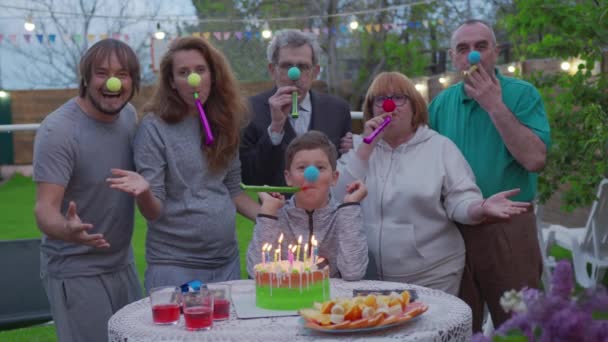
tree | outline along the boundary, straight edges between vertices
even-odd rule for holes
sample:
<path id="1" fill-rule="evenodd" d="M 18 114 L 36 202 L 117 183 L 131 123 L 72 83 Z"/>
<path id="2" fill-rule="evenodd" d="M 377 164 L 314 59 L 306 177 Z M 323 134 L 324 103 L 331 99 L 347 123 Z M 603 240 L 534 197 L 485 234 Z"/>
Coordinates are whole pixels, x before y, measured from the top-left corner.
<path id="1" fill-rule="evenodd" d="M 139 19 L 132 16 L 134 6 L 132 2 L 117 1 L 116 3 L 103 2 L 99 0 L 86 1 L 64 0 L 33 0 L 29 2 L 30 8 L 46 15 L 34 16 L 38 28 L 33 33 L 42 35 L 43 39 L 48 39 L 49 35 L 54 34 L 56 38 L 54 42 L 44 41 L 39 44 L 34 37 L 29 45 L 15 44 L 8 45 L 11 52 L 20 58 L 13 58 L 12 62 L 21 66 L 13 68 L 15 72 L 11 77 L 21 79 L 23 83 L 30 84 L 30 88 L 42 88 L 75 87 L 78 82 L 78 65 L 81 57 L 91 44 L 88 38 L 91 33 L 107 32 L 111 34 L 121 34 L 127 29 L 137 24 Z M 149 39 L 140 35 L 140 40 L 131 34 L 129 42 L 141 61 L 144 82 L 153 80 L 154 76 L 150 69 L 146 67 L 149 63 Z M 152 4 L 148 9 L 154 11 L 147 14 L 152 17 L 156 15 L 159 7 Z"/>
<path id="2" fill-rule="evenodd" d="M 508 29 L 516 47 L 516 52 L 520 58 L 540 57 L 581 58 L 574 72 L 551 76 L 540 74 L 533 75 L 528 79 L 537 86 L 543 97 L 549 120 L 553 145 L 548 155 L 547 164 L 540 176 L 539 185 L 540 202 L 544 202 L 557 190 L 563 188 L 562 207 L 567 210 L 589 205 L 595 198 L 595 189 L 600 180 L 608 175 L 608 72 L 606 67 L 598 74 L 591 71 L 603 59 L 605 64 L 608 59 L 608 2 L 604 1 L 516 0 L 517 13 L 506 17 L 502 23 Z"/>

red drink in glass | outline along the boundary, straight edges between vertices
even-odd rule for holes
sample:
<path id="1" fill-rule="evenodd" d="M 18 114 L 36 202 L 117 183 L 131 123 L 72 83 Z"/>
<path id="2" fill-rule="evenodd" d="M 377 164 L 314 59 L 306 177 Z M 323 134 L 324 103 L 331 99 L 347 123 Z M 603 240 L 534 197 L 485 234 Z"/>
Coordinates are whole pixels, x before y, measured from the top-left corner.
<path id="1" fill-rule="evenodd" d="M 156 305 L 152 307 L 153 321 L 158 324 L 171 324 L 175 323 L 179 320 L 180 314 L 180 306 L 177 304 L 162 304 L 160 305 Z"/>
<path id="2" fill-rule="evenodd" d="M 211 328 L 213 321 L 213 313 L 211 307 L 185 307 L 184 310 L 185 325 L 188 330 L 206 330 Z"/>
<path id="3" fill-rule="evenodd" d="M 215 298 L 214 301 L 214 306 L 213 319 L 216 320 L 224 320 L 229 318 L 230 306 L 230 301 L 225 299 L 221 299 Z"/>

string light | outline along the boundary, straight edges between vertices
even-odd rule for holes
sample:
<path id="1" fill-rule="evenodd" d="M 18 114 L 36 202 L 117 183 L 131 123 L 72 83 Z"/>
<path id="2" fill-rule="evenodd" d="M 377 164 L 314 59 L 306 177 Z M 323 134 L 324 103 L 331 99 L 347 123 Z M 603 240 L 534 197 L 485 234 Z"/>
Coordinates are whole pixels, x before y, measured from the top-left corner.
<path id="1" fill-rule="evenodd" d="M 567 61 L 565 61 L 561 63 L 560 67 L 563 71 L 567 71 L 570 70 L 571 66 L 569 62 Z"/>
<path id="2" fill-rule="evenodd" d="M 3 99 L 8 97 L 8 92 L 4 91 L 5 90 L 0 90 L 0 98 L 2 98 Z"/>
<path id="3" fill-rule="evenodd" d="M 157 23 L 157 30 L 154 34 L 155 39 L 159 40 L 163 40 L 166 36 L 166 34 L 165 32 L 161 30 L 161 26 L 160 23 Z"/>
<path id="4" fill-rule="evenodd" d="M 33 22 L 32 15 L 29 15 L 24 24 L 24 28 L 29 32 L 35 30 L 36 26 Z"/>
<path id="5" fill-rule="evenodd" d="M 508 66 L 507 71 L 510 73 L 514 73 L 516 71 L 516 67 L 512 64 Z"/>
<path id="6" fill-rule="evenodd" d="M 270 30 L 268 21 L 265 21 L 263 25 L 262 31 L 261 34 L 264 39 L 270 39 L 272 36 L 272 31 Z"/>
<path id="7" fill-rule="evenodd" d="M 359 24 L 357 20 L 356 21 L 356 17 L 352 16 L 349 24 L 349 28 L 353 31 L 357 30 L 357 29 L 359 26 Z"/>
<path id="8" fill-rule="evenodd" d="M 445 85 L 447 82 L 447 78 L 445 77 L 441 77 L 438 79 L 439 83 L 442 83 L 440 84 Z"/>

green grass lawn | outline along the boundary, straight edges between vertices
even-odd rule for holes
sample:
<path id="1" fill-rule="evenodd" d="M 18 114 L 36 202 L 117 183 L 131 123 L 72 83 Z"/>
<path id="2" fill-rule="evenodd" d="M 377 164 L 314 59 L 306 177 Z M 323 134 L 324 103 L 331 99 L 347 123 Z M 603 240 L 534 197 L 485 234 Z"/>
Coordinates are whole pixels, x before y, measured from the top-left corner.
<path id="1" fill-rule="evenodd" d="M 7 182 L 0 186 L 0 201 L 2 205 L 0 211 L 0 240 L 9 240 L 42 237 L 36 226 L 33 211 L 35 200 L 35 185 L 31 178 L 16 175 Z M 0 331 L 0 341 L 56 341 L 54 325 L 46 325 L 6 331 Z M 135 228 L 132 242 L 137 269 L 143 289 L 143 277 L 146 266 L 145 255 L 146 220 L 137 211 L 135 222 Z M 247 279 L 246 266 L 246 250 L 252 235 L 253 222 L 238 215 L 237 220 L 237 230 L 239 249 L 241 253 L 241 276 Z"/>

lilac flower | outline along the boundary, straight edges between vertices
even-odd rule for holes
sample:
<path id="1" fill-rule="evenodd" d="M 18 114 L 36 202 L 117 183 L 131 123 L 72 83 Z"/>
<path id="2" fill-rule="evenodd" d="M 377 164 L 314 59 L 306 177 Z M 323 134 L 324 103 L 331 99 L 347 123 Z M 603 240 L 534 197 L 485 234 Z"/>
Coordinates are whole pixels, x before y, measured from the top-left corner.
<path id="1" fill-rule="evenodd" d="M 565 260 L 562 260 L 557 263 L 553 276 L 551 284 L 551 296 L 556 296 L 565 299 L 569 299 L 572 293 L 573 289 L 573 285 L 572 278 L 573 280 L 572 268 L 571 263 Z"/>
<path id="2" fill-rule="evenodd" d="M 594 321 L 592 325 L 588 328 L 587 335 L 586 341 L 608 341 L 608 321 Z"/>
<path id="3" fill-rule="evenodd" d="M 574 289 L 572 269 L 571 264 L 566 261 L 562 261 L 557 264 L 553 277 L 551 290 L 548 294 L 535 289 L 522 288 L 519 297 L 512 293 L 505 296 L 505 302 L 508 307 L 513 307 L 514 298 L 522 298 L 524 311 L 516 313 L 496 330 L 497 334 L 503 336 L 503 341 L 510 341 L 509 334 L 518 329 L 529 341 L 546 342 L 559 341 L 608 342 L 608 321 L 592 318 L 595 312 L 606 312 L 608 308 L 608 291 L 601 284 L 595 288 L 586 290 L 575 300 L 571 297 Z M 490 340 L 479 334 L 474 337 L 474 341 L 485 342 Z"/>
<path id="4" fill-rule="evenodd" d="M 587 325 L 592 322 L 591 314 L 583 311 L 576 307 L 575 303 L 570 303 L 569 305 L 554 313 L 542 333 L 551 332 L 551 338 L 555 340 L 570 341 L 574 341 L 581 340 L 581 336 L 585 336 Z"/>

